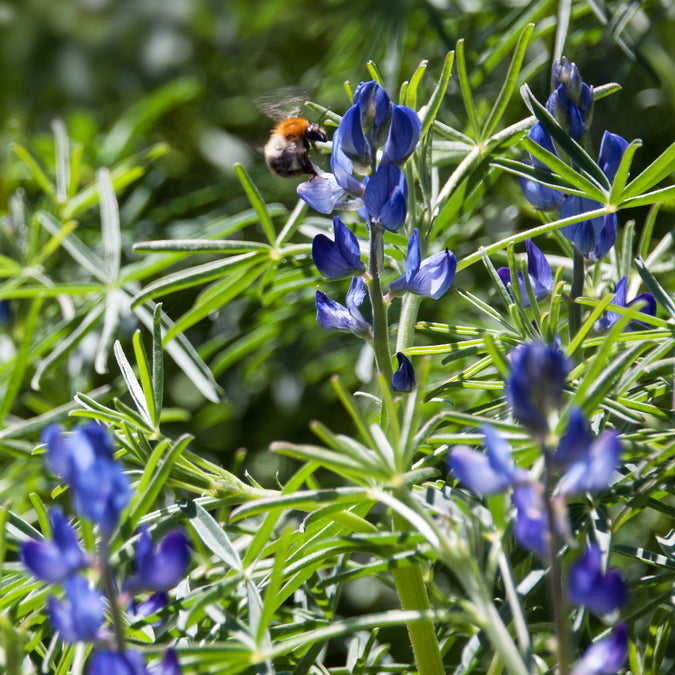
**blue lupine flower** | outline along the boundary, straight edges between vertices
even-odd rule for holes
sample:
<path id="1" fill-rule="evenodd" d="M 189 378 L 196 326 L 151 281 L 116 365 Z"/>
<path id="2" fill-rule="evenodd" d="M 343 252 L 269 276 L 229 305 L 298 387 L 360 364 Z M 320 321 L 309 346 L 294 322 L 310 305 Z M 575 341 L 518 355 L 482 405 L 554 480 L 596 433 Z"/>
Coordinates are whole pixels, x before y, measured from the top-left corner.
<path id="1" fill-rule="evenodd" d="M 50 514 L 53 540 L 31 541 L 25 542 L 22 547 L 23 561 L 27 568 L 40 579 L 49 583 L 58 583 L 89 564 L 88 558 L 80 547 L 76 534 L 58 509 L 51 509 Z"/>
<path id="2" fill-rule="evenodd" d="M 365 284 L 361 277 L 354 277 L 351 283 L 346 296 L 346 307 L 334 301 L 321 291 L 317 290 L 316 295 L 317 320 L 324 329 L 333 329 L 350 332 L 359 335 L 365 335 L 370 333 L 370 325 L 365 321 L 358 308 L 362 303 L 366 294 Z"/>
<path id="3" fill-rule="evenodd" d="M 339 217 L 335 215 L 333 222 L 335 241 L 323 234 L 319 234 L 314 237 L 312 247 L 312 257 L 319 272 L 327 279 L 336 279 L 346 276 L 351 276 L 362 274 L 365 270 L 365 264 L 360 261 L 360 250 L 358 240 L 348 227 L 341 221 Z"/>
<path id="4" fill-rule="evenodd" d="M 580 457 L 571 463 L 559 482 L 557 488 L 559 494 L 566 496 L 581 493 L 605 490 L 610 484 L 613 474 L 616 469 L 621 451 L 621 444 L 616 431 L 608 430 L 584 448 Z"/>
<path id="5" fill-rule="evenodd" d="M 341 149 L 344 153 L 353 163 L 354 170 L 361 175 L 367 174 L 371 171 L 373 156 L 373 149 L 363 130 L 361 105 L 358 101 L 356 104 L 349 108 L 343 116 L 339 126 L 339 138 L 341 142 Z"/>
<path id="6" fill-rule="evenodd" d="M 166 591 L 159 591 L 151 594 L 147 599 L 141 601 L 131 600 L 127 606 L 127 614 L 130 622 L 134 623 L 153 615 L 162 610 L 168 603 L 169 597 Z M 155 627 L 161 625 L 162 621 L 160 620 L 152 624 Z"/>
<path id="7" fill-rule="evenodd" d="M 104 620 L 104 608 L 101 596 L 89 583 L 85 578 L 79 575 L 74 575 L 65 580 L 64 586 L 66 595 L 66 601 L 61 602 L 52 597 L 48 597 L 48 609 L 51 621 L 55 629 L 59 632 L 62 639 L 67 642 L 95 641 L 99 635 L 99 631 Z"/>
<path id="8" fill-rule="evenodd" d="M 361 82 L 357 87 L 354 93 L 353 100 L 355 104 L 359 104 L 361 115 L 361 123 L 363 132 L 371 139 L 374 147 L 380 147 L 386 142 L 392 117 L 392 103 L 385 89 L 373 80 L 367 82 Z"/>
<path id="9" fill-rule="evenodd" d="M 627 286 L 627 277 L 624 275 L 616 285 L 615 294 L 611 304 L 621 307 L 630 307 L 639 302 L 645 304 L 640 312 L 652 316 L 656 316 L 656 301 L 654 295 L 648 292 L 641 293 L 629 302 L 626 302 Z M 603 332 L 608 330 L 620 319 L 621 314 L 609 310 L 605 315 L 595 322 L 594 326 L 594 330 L 598 332 Z M 644 325 L 641 321 L 636 323 Z"/>
<path id="10" fill-rule="evenodd" d="M 535 553 L 545 561 L 548 557 L 550 531 L 548 515 L 542 485 L 538 483 L 518 486 L 514 491 L 512 499 L 517 510 L 514 525 L 514 534 L 516 539 L 524 548 Z"/>
<path id="11" fill-rule="evenodd" d="M 564 56 L 562 61 L 554 64 L 552 75 L 553 93 L 549 96 L 546 107 L 564 129 L 578 142 L 582 141 L 591 124 L 593 107 L 593 88 L 583 82 L 576 64 L 569 62 Z"/>
<path id="12" fill-rule="evenodd" d="M 540 342 L 531 342 L 516 348 L 510 355 L 511 365 L 511 374 L 506 384 L 506 393 L 515 418 L 534 434 L 545 434 L 548 428 L 548 415 L 559 408 L 566 379 L 570 371 L 570 365 L 563 353 L 556 348 Z"/>
<path id="13" fill-rule="evenodd" d="M 504 439 L 490 426 L 485 426 L 482 430 L 485 438 L 486 452 L 482 453 L 465 446 L 455 447 L 450 456 L 450 466 L 464 486 L 482 495 L 490 495 L 504 490 L 527 480 L 528 476 L 527 472 L 515 466 L 511 454 L 510 444 Z"/>
<path id="14" fill-rule="evenodd" d="M 12 313 L 10 305 L 8 300 L 2 299 L 0 302 L 0 325 L 7 325 L 11 322 L 12 318 Z"/>
<path id="15" fill-rule="evenodd" d="M 364 193 L 363 198 L 371 223 L 379 225 L 390 231 L 397 231 L 404 224 L 407 213 L 407 204 L 408 190 L 404 172 L 392 163 L 379 167 L 367 184 Z"/>
<path id="16" fill-rule="evenodd" d="M 125 589 L 131 592 L 145 591 L 158 591 L 167 590 L 177 585 L 184 577 L 190 558 L 189 544 L 183 533 L 179 531 L 172 532 L 167 535 L 154 548 L 147 529 L 143 529 L 136 545 L 135 568 L 135 574 L 125 582 Z"/>
<path id="17" fill-rule="evenodd" d="M 571 410 L 566 431 L 560 440 L 557 448 L 552 457 L 552 461 L 556 467 L 565 469 L 575 462 L 580 460 L 584 457 L 586 450 L 592 443 L 592 437 L 587 428 L 586 418 L 581 410 L 575 407 Z"/>
<path id="18" fill-rule="evenodd" d="M 151 670 L 151 675 L 181 675 L 182 671 L 175 650 L 168 648 L 166 651 L 162 660 L 161 664 L 155 667 Z"/>
<path id="19" fill-rule="evenodd" d="M 391 386 L 393 391 L 410 393 L 416 385 L 416 378 L 414 369 L 409 359 L 401 352 L 397 352 L 396 356 L 398 361 L 398 369 L 394 374 L 391 381 Z"/>
<path id="20" fill-rule="evenodd" d="M 100 650 L 95 652 L 90 664 L 88 675 L 148 675 L 148 671 L 141 653 L 134 650 L 127 650 L 123 653 L 105 650 Z"/>
<path id="21" fill-rule="evenodd" d="M 405 106 L 393 105 L 389 134 L 383 149 L 380 165 L 391 163 L 401 167 L 413 153 L 418 145 L 421 136 L 422 126 L 421 120 L 415 111 Z"/>
<path id="22" fill-rule="evenodd" d="M 46 443 L 48 462 L 55 473 L 71 486 L 73 493 L 73 507 L 78 514 L 100 525 L 102 531 L 109 536 L 118 524 L 121 512 L 127 505 L 131 497 L 130 484 L 120 465 L 114 461 L 112 439 L 106 430 L 95 422 L 84 426 L 72 433 L 67 439 L 56 425 L 48 427 L 43 435 L 43 439 Z"/>
<path id="23" fill-rule="evenodd" d="M 627 599 L 626 587 L 618 570 L 612 568 L 603 574 L 602 567 L 602 553 L 598 545 L 591 545 L 580 559 L 575 562 L 570 569 L 567 587 L 568 598 L 572 604 L 587 607 L 594 612 L 601 615 L 608 614 L 624 606 Z"/>
<path id="24" fill-rule="evenodd" d="M 553 288 L 553 278 L 551 268 L 546 258 L 539 248 L 533 243 L 531 239 L 526 239 L 526 245 L 528 264 L 528 275 L 532 289 L 537 300 L 542 298 L 552 292 Z M 509 295 L 513 297 L 508 287 L 511 282 L 511 273 L 509 267 L 502 267 L 497 270 L 498 274 L 505 286 L 509 291 Z M 530 303 L 524 279 L 522 272 L 518 271 L 518 278 L 524 307 L 529 307 Z"/>
<path id="25" fill-rule="evenodd" d="M 628 633 L 625 623 L 620 623 L 615 627 L 610 636 L 591 645 L 586 651 L 576 667 L 572 671 L 571 675 L 615 675 L 623 668 L 628 656 Z"/>
<path id="26" fill-rule="evenodd" d="M 457 263 L 455 254 L 446 250 L 435 254 L 420 262 L 419 235 L 418 229 L 415 228 L 409 240 L 407 253 L 405 274 L 391 283 L 389 291 L 393 294 L 400 294 L 406 292 L 438 299 L 449 289 L 454 279 Z"/>
<path id="27" fill-rule="evenodd" d="M 519 180 L 525 197 L 535 208 L 544 210 L 551 209 L 559 209 L 564 201 L 564 195 L 558 190 L 521 176 Z M 542 124 L 538 122 L 529 130 L 528 137 L 546 150 L 559 157 L 551 137 Z M 531 164 L 539 170 L 552 173 L 548 166 L 530 154 Z"/>
<path id="28" fill-rule="evenodd" d="M 593 260 L 598 260 L 605 256 L 614 244 L 617 232 L 617 218 L 616 213 L 609 213 L 604 215 L 562 227 L 561 232 L 583 255 Z M 603 137 L 599 155 L 598 164 L 611 183 L 614 179 L 628 142 L 620 136 L 605 131 Z M 561 207 L 560 214 L 561 219 L 578 215 L 598 209 L 602 206 L 599 202 L 575 195 L 569 195 L 564 201 Z"/>

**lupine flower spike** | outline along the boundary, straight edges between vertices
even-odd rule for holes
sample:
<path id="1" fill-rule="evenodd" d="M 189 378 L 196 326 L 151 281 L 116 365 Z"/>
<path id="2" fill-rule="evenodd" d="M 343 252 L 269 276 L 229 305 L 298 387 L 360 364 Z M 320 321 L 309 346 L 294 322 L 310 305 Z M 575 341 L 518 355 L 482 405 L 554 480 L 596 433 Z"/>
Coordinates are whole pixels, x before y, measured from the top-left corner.
<path id="1" fill-rule="evenodd" d="M 358 308 L 362 303 L 366 294 L 365 284 L 361 277 L 354 277 L 346 296 L 346 307 L 334 301 L 321 291 L 316 291 L 317 320 L 325 330 L 332 329 L 351 332 L 357 335 L 366 335 L 370 333 L 370 325 L 365 321 Z"/>

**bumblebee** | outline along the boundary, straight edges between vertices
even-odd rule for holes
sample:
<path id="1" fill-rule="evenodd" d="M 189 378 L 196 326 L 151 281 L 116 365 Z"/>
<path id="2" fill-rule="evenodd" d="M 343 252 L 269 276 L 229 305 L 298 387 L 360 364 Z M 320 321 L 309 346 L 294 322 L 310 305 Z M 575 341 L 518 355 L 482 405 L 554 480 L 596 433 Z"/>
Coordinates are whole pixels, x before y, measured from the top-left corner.
<path id="1" fill-rule="evenodd" d="M 305 174 L 313 177 L 317 175 L 317 170 L 310 160 L 309 155 L 310 149 L 315 149 L 316 142 L 327 142 L 327 135 L 319 124 L 310 122 L 302 117 L 290 117 L 279 122 L 272 131 L 270 138 L 264 148 L 264 156 L 269 169 L 275 174 L 283 178 L 288 178 Z"/>

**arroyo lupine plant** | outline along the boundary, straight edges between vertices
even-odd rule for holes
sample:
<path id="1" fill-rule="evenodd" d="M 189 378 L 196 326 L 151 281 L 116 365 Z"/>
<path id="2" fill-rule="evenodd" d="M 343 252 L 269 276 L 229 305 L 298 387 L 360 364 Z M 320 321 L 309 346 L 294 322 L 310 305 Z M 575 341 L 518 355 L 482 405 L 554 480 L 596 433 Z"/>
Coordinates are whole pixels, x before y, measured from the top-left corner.
<path id="1" fill-rule="evenodd" d="M 454 279 L 457 265 L 457 260 L 454 254 L 446 249 L 420 261 L 419 232 L 415 227 L 408 243 L 405 273 L 390 284 L 390 294 L 395 295 L 407 292 L 428 297 L 437 300 L 449 289 Z"/>
<path id="2" fill-rule="evenodd" d="M 63 515 L 60 510 L 55 508 L 50 511 L 50 517 L 53 540 L 31 541 L 22 544 L 22 555 L 24 564 L 35 576 L 49 583 L 59 583 L 64 581 L 70 576 L 90 563 L 90 559 L 81 548 L 75 532 Z"/>
<path id="3" fill-rule="evenodd" d="M 326 330 L 332 329 L 349 332 L 362 336 L 369 335 L 371 326 L 365 321 L 358 308 L 362 304 L 366 294 L 365 285 L 361 277 L 354 277 L 346 295 L 346 307 L 328 297 L 324 292 L 317 290 L 316 295 L 317 321 Z"/>
<path id="4" fill-rule="evenodd" d="M 627 303 L 627 277 L 624 275 L 619 281 L 616 286 L 612 304 L 619 307 L 628 308 L 638 303 L 643 305 L 641 313 L 652 316 L 656 316 L 656 301 L 654 295 L 648 292 L 641 293 Z M 594 330 L 598 332 L 604 332 L 608 330 L 621 318 L 621 314 L 609 310 L 605 315 L 596 321 L 594 325 Z M 636 322 L 642 324 L 642 322 Z"/>
<path id="5" fill-rule="evenodd" d="M 553 291 L 553 284 L 554 282 L 550 265 L 541 250 L 535 245 L 531 239 L 526 240 L 528 276 L 529 281 L 536 299 L 538 301 Z M 502 267 L 497 270 L 498 274 L 512 299 L 513 297 L 509 286 L 512 282 L 510 269 L 507 267 Z M 530 302 L 522 272 L 518 271 L 518 280 L 524 307 L 529 307 Z"/>
<path id="6" fill-rule="evenodd" d="M 318 270 L 323 277 L 330 280 L 338 279 L 348 276 L 356 276 L 365 273 L 365 266 L 360 259 L 360 248 L 357 238 L 337 215 L 333 218 L 334 240 L 321 233 L 314 237 L 312 248 L 312 258 Z"/>
<path id="7" fill-rule="evenodd" d="M 401 352 L 397 352 L 396 356 L 398 363 L 398 367 L 392 378 L 391 385 L 392 390 L 397 392 L 408 393 L 412 391 L 416 385 L 416 378 L 414 369 L 409 359 Z"/>
<path id="8" fill-rule="evenodd" d="M 602 615 L 609 614 L 621 608 L 625 605 L 627 598 L 626 586 L 619 571 L 615 569 L 609 569 L 603 573 L 602 564 L 602 553 L 598 545 L 591 545 L 579 559 L 570 568 L 567 587 L 567 595 L 570 602 L 575 605 L 585 606 L 597 614 Z"/>
<path id="9" fill-rule="evenodd" d="M 99 526 L 100 540 L 98 557 L 90 556 L 82 550 L 74 530 L 57 508 L 50 512 L 52 540 L 25 542 L 22 547 L 23 562 L 31 572 L 48 583 L 63 583 L 66 599 L 60 600 L 51 596 L 47 600 L 49 617 L 54 627 L 64 642 L 94 642 L 97 646 L 88 671 L 90 675 L 180 675 L 181 670 L 174 651 L 167 652 L 161 664 L 151 671 L 147 671 L 142 654 L 125 648 L 120 608 L 126 603 L 130 609 L 130 620 L 136 621 L 159 611 L 168 601 L 166 590 L 175 586 L 185 575 L 189 562 L 190 554 L 188 541 L 180 531 L 171 532 L 154 547 L 146 528 L 141 531 L 136 547 L 135 574 L 121 584 L 115 579 L 109 558 L 109 540 L 131 495 L 128 481 L 121 465 L 114 460 L 112 438 L 100 424 L 87 424 L 66 437 L 57 426 L 48 427 L 44 435 L 49 466 L 70 486 L 73 507 L 80 516 Z M 105 590 L 113 631 L 105 625 L 104 599 L 101 593 L 91 581 L 78 574 L 78 570 L 89 565 L 100 574 L 99 583 Z M 155 591 L 146 601 L 136 603 L 131 595 L 143 591 Z M 125 590 L 121 596 L 117 590 L 121 587 Z"/>

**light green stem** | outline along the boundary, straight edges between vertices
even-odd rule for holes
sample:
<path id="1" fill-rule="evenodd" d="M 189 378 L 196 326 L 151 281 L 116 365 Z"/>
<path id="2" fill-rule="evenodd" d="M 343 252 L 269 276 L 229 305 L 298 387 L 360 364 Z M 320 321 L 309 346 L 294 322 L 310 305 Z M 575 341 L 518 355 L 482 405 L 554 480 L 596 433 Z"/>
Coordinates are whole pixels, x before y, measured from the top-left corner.
<path id="1" fill-rule="evenodd" d="M 414 339 L 414 329 L 420 304 L 423 297 L 409 293 L 403 297 L 401 311 L 398 328 L 396 348 L 396 352 L 402 352 L 413 345 Z"/>
<path id="2" fill-rule="evenodd" d="M 387 307 L 383 299 L 380 274 L 383 244 L 383 234 L 382 229 L 379 225 L 371 224 L 370 231 L 370 249 L 368 289 L 372 310 L 373 334 L 373 345 L 378 370 L 383 374 L 387 383 L 391 382 L 393 375 L 393 369 L 389 341 L 387 315 Z"/>
<path id="3" fill-rule="evenodd" d="M 408 629 L 417 667 L 416 672 L 420 675 L 444 675 L 444 669 L 441 655 L 432 620 L 425 620 L 408 623 Z M 418 563 L 405 567 L 393 569 L 393 577 L 403 610 L 428 610 L 430 606 L 421 567 Z M 393 517 L 394 527 L 398 530 L 405 530 L 410 529 L 408 522 L 402 517 L 394 512 Z"/>

